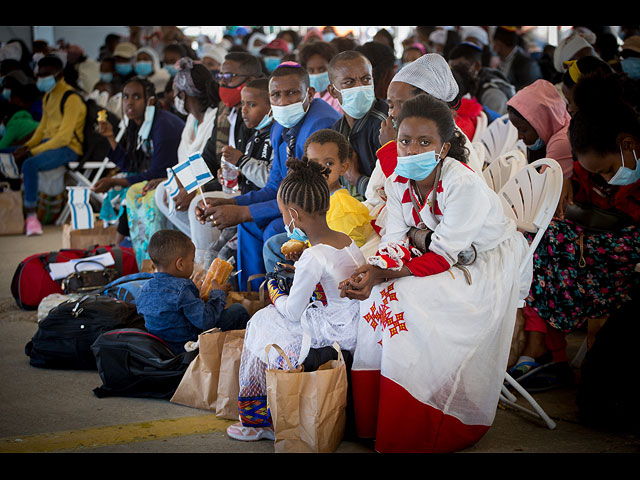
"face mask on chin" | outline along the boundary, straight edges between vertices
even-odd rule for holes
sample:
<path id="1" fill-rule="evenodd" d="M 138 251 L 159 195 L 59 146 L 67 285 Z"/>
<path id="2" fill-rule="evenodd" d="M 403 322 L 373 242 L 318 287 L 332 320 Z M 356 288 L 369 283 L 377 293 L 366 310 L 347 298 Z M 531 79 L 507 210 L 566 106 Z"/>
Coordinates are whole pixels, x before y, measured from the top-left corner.
<path id="1" fill-rule="evenodd" d="M 620 146 L 620 153 L 621 157 L 622 165 L 614 175 L 614 176 L 607 182 L 612 185 L 623 186 L 630 185 L 636 182 L 640 179 L 640 163 L 637 158 L 635 150 L 633 150 L 633 154 L 636 162 L 635 169 L 630 169 L 624 165 L 624 159 L 622 151 L 622 146 Z"/>
<path id="2" fill-rule="evenodd" d="M 291 216 L 291 220 L 289 224 L 285 225 L 285 230 L 287 234 L 288 238 L 299 241 L 303 242 L 307 242 L 308 238 L 304 232 L 300 228 L 296 227 L 294 221 L 293 216 Z M 293 228 L 290 226 L 293 225 Z"/>

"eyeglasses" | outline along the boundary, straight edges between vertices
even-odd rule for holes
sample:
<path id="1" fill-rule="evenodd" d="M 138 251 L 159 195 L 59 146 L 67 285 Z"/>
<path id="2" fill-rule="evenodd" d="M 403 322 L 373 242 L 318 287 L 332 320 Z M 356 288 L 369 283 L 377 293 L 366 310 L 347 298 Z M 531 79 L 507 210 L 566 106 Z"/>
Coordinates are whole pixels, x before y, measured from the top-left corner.
<path id="1" fill-rule="evenodd" d="M 245 74 L 227 73 L 218 72 L 215 76 L 216 79 L 221 82 L 222 81 L 228 82 L 230 80 L 237 77 L 247 77 L 249 76 Z"/>

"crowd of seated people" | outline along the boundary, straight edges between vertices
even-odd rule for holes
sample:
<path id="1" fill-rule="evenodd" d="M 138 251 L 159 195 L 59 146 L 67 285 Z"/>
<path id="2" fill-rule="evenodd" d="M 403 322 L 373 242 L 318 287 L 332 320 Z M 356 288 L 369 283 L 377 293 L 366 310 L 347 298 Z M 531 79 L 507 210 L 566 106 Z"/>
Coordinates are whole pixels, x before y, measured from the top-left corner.
<path id="1" fill-rule="evenodd" d="M 247 441 L 274 438 L 265 398 L 264 368 L 282 366 L 281 359 L 267 358 L 263 347 L 280 340 L 296 366 L 304 365 L 310 349 L 328 347 L 336 340 L 353 356 L 351 377 L 359 436 L 375 438 L 377 451 L 454 451 L 476 443 L 492 424 L 505 369 L 533 392 L 573 383 L 564 336 L 617 309 L 638 286 L 640 255 L 640 99 L 640 30 L 574 26 L 553 46 L 538 43 L 527 27 L 418 27 L 401 40 L 384 28 L 366 40 L 327 27 L 267 34 L 262 27 L 235 27 L 218 42 L 203 43 L 196 51 L 176 27 L 164 27 L 153 37 L 108 35 L 97 59 L 90 59 L 80 46 L 36 44 L 31 49 L 21 41 L 6 42 L 0 50 L 2 152 L 11 152 L 23 176 L 26 236 L 43 233 L 35 213 L 39 173 L 81 159 L 87 99 L 92 98 L 121 119 L 120 132 L 104 121 L 97 130 L 109 141 L 108 157 L 119 167 L 96 183 L 94 191 L 107 194 L 100 217 L 118 226 L 116 242 L 130 242 L 139 263 L 162 255 L 161 241 L 185 244 L 183 255 L 166 261 L 153 286 L 157 293 L 174 273 L 180 289 L 193 272 L 206 270 L 217 257 L 235 265 L 235 289 L 257 289 L 278 263 L 289 263 L 295 272 L 290 292 L 272 279 L 266 283 L 271 305 L 248 319 L 238 313 L 239 325 L 247 329 L 240 373 L 240 421 L 227 430 L 231 438 Z M 528 162 L 550 157 L 562 167 L 564 184 L 556 213 L 524 274 L 519 270 L 531 237 L 518 229 L 482 176 L 484 165 L 473 142 L 482 115 L 490 122 L 507 120 L 516 128 Z M 168 189 L 171 170 L 198 151 L 214 177 L 199 190 Z M 576 204 L 593 215 L 615 215 L 617 223 L 603 231 L 589 230 L 575 213 Z M 514 362 L 507 363 L 517 314 L 525 319 L 525 342 Z M 239 188 L 228 190 L 223 173 L 230 163 L 239 174 Z M 293 239 L 304 245 L 296 254 L 283 254 L 282 246 Z M 148 299 L 144 304 L 149 312 L 166 312 Z M 70 89 L 81 94 L 70 96 L 61 111 L 60 100 Z M 217 284 L 216 303 L 226 295 Z M 196 326 L 213 325 L 199 319 Z"/>

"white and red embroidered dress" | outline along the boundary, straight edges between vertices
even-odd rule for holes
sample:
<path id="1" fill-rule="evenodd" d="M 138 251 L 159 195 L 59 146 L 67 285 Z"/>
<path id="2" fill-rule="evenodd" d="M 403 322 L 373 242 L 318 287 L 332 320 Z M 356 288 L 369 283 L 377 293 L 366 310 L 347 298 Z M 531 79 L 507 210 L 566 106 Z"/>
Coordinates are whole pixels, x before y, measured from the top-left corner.
<path id="1" fill-rule="evenodd" d="M 499 198 L 467 165 L 447 157 L 443 162 L 440 181 L 436 187 L 435 203 L 431 205 L 431 192 L 417 214 L 411 201 L 412 190 L 407 179 L 392 174 L 385 183 L 388 211 L 386 229 L 379 248 L 406 241 L 408 230 L 422 221 L 433 231 L 430 252 L 405 262 L 414 275 L 390 281 L 376 286 L 367 300 L 361 302 L 361 318 L 352 372 L 352 379 L 357 429 L 361 437 L 376 439 L 376 450 L 383 452 L 448 452 L 462 449 L 475 443 L 486 433 L 493 421 L 506 366 L 518 302 L 528 294 L 531 278 L 530 270 L 521 278 L 519 268 L 528 244 L 511 219 L 505 217 Z M 467 267 L 472 283 L 468 283 L 462 271 L 452 267 L 461 253 L 470 253 L 472 243 L 477 251 L 476 261 Z"/>

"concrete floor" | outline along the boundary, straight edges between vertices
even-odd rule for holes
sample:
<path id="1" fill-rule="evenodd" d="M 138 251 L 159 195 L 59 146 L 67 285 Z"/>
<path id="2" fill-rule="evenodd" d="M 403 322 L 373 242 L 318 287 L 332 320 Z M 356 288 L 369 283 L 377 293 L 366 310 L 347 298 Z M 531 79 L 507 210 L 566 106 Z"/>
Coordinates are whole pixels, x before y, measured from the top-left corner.
<path id="1" fill-rule="evenodd" d="M 45 235 L 37 237 L 0 236 L 0 336 L 3 340 L 0 352 L 0 452 L 171 453 L 273 453 L 273 443 L 268 441 L 245 443 L 235 441 L 226 437 L 225 428 L 233 422 L 218 419 L 212 413 L 159 400 L 127 398 L 97 398 L 92 390 L 102 384 L 97 372 L 63 371 L 48 370 L 31 367 L 23 349 L 37 329 L 36 312 L 25 312 L 18 309 L 10 293 L 10 282 L 18 263 L 30 254 L 56 250 L 61 247 L 61 227 L 45 226 Z M 495 422 L 485 437 L 463 453 L 636 453 L 640 451 L 640 440 L 637 436 L 598 431 L 579 424 L 575 400 L 576 390 L 573 386 L 535 395 L 536 400 L 557 423 L 556 430 L 550 430 L 539 421 L 512 409 L 498 408 Z M 373 453 L 372 445 L 364 441 L 343 441 L 336 453 Z M 569 336 L 570 355 L 574 355 L 586 335 L 578 332 Z"/>

